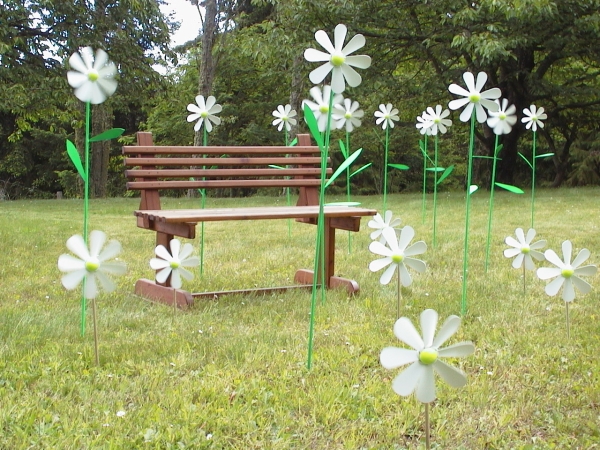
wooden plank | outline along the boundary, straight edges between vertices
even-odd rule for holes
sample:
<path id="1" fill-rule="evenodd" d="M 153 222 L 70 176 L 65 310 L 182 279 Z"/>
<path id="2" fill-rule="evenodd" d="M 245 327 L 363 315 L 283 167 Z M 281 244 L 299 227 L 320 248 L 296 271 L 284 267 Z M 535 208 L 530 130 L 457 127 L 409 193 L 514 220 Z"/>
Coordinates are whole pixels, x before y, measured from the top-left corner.
<path id="1" fill-rule="evenodd" d="M 341 277 L 336 276 L 332 276 L 329 280 L 328 288 L 342 288 L 346 289 L 349 294 L 355 294 L 359 292 L 360 288 L 358 284 L 355 280 L 348 279 Z M 313 280 L 314 275 L 312 270 L 305 269 L 301 269 L 296 272 L 294 279 L 296 283 L 304 284 L 312 286 Z"/>
<path id="2" fill-rule="evenodd" d="M 140 145 L 138 146 L 123 146 L 122 150 L 122 154 L 127 155 L 135 154 L 154 155 L 166 154 L 189 155 L 195 154 L 199 155 L 230 154 L 234 155 L 245 154 L 263 155 L 312 154 L 320 154 L 319 147 L 310 145 L 289 147 L 283 146 L 185 146 L 166 146 Z"/>
<path id="3" fill-rule="evenodd" d="M 151 170 L 135 169 L 126 170 L 124 175 L 128 178 L 166 178 L 179 177 L 183 178 L 198 177 L 273 177 L 281 178 L 286 177 L 305 176 L 320 177 L 321 168 L 316 168 L 307 167 L 305 168 L 287 168 L 283 169 L 267 168 L 222 169 L 155 169 Z M 329 176 L 333 173 L 332 169 L 328 169 Z"/>
<path id="4" fill-rule="evenodd" d="M 234 290 L 193 293 L 191 294 L 194 299 L 217 299 L 222 296 L 227 295 L 265 295 L 295 289 L 303 289 L 305 290 L 311 287 L 305 284 L 298 285 L 275 287 L 257 288 Z"/>
<path id="5" fill-rule="evenodd" d="M 245 179 L 231 179 L 229 180 L 206 180 L 184 181 L 171 180 L 163 181 L 135 181 L 126 183 L 127 189 L 132 190 L 155 189 L 190 189 L 213 188 L 249 187 L 253 188 L 266 187 L 288 187 L 311 186 L 316 186 L 320 185 L 320 179 Z"/>
<path id="6" fill-rule="evenodd" d="M 159 210 L 143 210 L 135 211 L 134 214 L 139 217 L 146 217 L 150 220 L 177 223 L 195 223 L 213 221 L 281 219 L 294 218 L 317 218 L 319 213 L 319 206 L 278 206 L 274 207 L 221 208 L 201 209 Z M 374 209 L 339 206 L 325 206 L 324 211 L 326 217 L 358 217 L 373 216 L 378 212 Z"/>
<path id="7" fill-rule="evenodd" d="M 169 158 L 132 157 L 127 157 L 123 159 L 125 166 L 200 166 L 241 166 L 245 165 L 254 166 L 261 165 L 266 167 L 271 164 L 280 165 L 316 165 L 320 167 L 321 161 L 320 157 L 250 157 L 244 158 L 242 157 L 236 158 Z"/>
<path id="8" fill-rule="evenodd" d="M 193 296 L 188 292 L 183 290 L 175 289 L 171 287 L 158 285 L 153 281 L 146 279 L 140 279 L 136 282 L 134 290 L 135 294 L 154 301 L 173 306 L 173 301 L 175 300 L 178 308 L 185 309 L 192 305 L 193 305 Z"/>
<path id="9" fill-rule="evenodd" d="M 160 196 L 158 190 L 146 190 L 141 192 L 140 209 L 161 209 Z M 138 132 L 136 135 L 138 145 L 153 145 L 153 138 L 151 133 L 147 132 Z M 142 168 L 143 169 L 154 169 L 154 166 L 151 162 L 150 165 Z M 141 179 L 137 181 L 144 181 L 144 179 Z M 154 158 L 146 158 L 151 160 Z"/>

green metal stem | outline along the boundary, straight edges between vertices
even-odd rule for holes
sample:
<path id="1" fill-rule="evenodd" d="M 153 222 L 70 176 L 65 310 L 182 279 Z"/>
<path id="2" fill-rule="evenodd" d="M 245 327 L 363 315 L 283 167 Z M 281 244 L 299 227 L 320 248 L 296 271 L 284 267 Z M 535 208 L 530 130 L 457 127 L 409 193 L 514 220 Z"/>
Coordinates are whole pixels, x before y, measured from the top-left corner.
<path id="1" fill-rule="evenodd" d="M 434 169 L 435 167 L 434 176 L 434 184 L 433 207 L 433 243 L 434 249 L 437 245 L 436 233 L 437 211 L 437 194 L 438 174 L 437 170 L 438 166 L 438 135 L 436 133 L 434 143 Z"/>
<path id="2" fill-rule="evenodd" d="M 424 136 L 424 152 L 423 159 L 424 163 L 423 170 L 423 183 L 422 206 L 422 223 L 425 224 L 426 208 L 426 193 L 427 171 L 427 160 L 428 156 L 427 151 L 427 144 L 428 136 L 426 133 Z"/>
<path id="3" fill-rule="evenodd" d="M 385 211 L 387 210 L 387 182 L 388 162 L 389 140 L 389 124 L 385 130 L 385 138 L 384 161 L 384 171 L 383 194 L 383 208 L 382 215 L 385 215 Z"/>
<path id="4" fill-rule="evenodd" d="M 498 151 L 499 135 L 496 135 L 495 140 L 494 152 L 492 166 L 492 171 L 490 191 L 490 196 L 488 212 L 487 240 L 486 245 L 485 272 L 487 273 L 489 265 L 489 258 L 491 243 L 491 234 L 492 224 L 493 208 L 495 185 L 495 180 L 497 164 L 497 155 Z"/>
<path id="5" fill-rule="evenodd" d="M 89 159 L 90 145 L 89 138 L 90 140 L 91 110 L 90 102 L 86 102 L 85 115 L 85 132 L 84 155 L 85 166 L 84 195 L 84 206 L 83 229 L 83 238 L 87 248 L 88 240 L 88 229 L 89 207 L 89 183 L 90 163 Z M 87 304 L 85 294 L 86 279 L 84 277 L 82 285 L 81 314 L 81 336 L 85 336 L 86 324 L 86 318 Z"/>
<path id="6" fill-rule="evenodd" d="M 534 213 L 535 191 L 535 184 L 536 162 L 536 131 L 533 131 L 533 135 L 532 158 L 532 185 L 531 208 L 531 228 L 534 228 Z"/>
<path id="7" fill-rule="evenodd" d="M 471 195 L 470 190 L 472 178 L 472 164 L 473 156 L 474 138 L 475 116 L 475 111 L 473 111 L 471 118 L 470 136 L 468 156 L 467 182 L 466 195 L 465 227 L 464 245 L 462 281 L 461 315 L 465 315 L 467 311 L 467 286 L 468 264 L 469 223 L 470 215 L 470 197 Z"/>
<path id="8" fill-rule="evenodd" d="M 350 167 L 346 167 L 346 186 L 347 202 L 351 202 L 351 195 L 350 172 Z M 351 154 L 350 149 L 350 135 L 348 131 L 346 131 L 346 151 L 349 156 Z M 348 254 L 351 254 L 352 248 L 351 249 L 352 239 L 352 235 L 350 231 L 348 231 Z"/>

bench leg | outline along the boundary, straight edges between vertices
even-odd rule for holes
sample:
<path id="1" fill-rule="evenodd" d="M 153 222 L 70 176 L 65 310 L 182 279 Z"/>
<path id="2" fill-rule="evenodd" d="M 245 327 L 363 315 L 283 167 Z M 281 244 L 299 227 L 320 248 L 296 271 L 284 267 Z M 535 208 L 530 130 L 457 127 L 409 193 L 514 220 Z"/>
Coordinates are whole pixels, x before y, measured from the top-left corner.
<path id="1" fill-rule="evenodd" d="M 324 260 L 326 287 L 329 288 L 345 287 L 348 292 L 352 294 L 359 291 L 359 286 L 356 281 L 335 276 L 335 229 L 332 225 L 332 219 L 325 218 L 324 236 L 325 262 Z M 312 284 L 314 275 L 313 271 L 304 269 L 299 269 L 295 275 L 295 282 L 302 284 Z M 321 275 L 319 272 L 318 281 L 320 282 Z"/>
<path id="2" fill-rule="evenodd" d="M 192 294 L 186 291 L 166 286 L 162 286 L 148 279 L 140 279 L 136 282 L 135 289 L 135 294 L 154 301 L 172 306 L 175 299 L 178 308 L 185 309 L 193 304 L 193 298 Z"/>

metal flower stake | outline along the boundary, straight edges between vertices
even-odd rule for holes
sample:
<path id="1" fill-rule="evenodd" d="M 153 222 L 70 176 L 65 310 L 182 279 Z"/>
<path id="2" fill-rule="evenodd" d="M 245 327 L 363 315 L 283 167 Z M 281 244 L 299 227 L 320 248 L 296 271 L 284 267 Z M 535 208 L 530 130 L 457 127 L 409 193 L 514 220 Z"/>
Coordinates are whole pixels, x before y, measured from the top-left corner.
<path id="1" fill-rule="evenodd" d="M 99 286 L 107 293 L 114 291 L 116 286 L 108 275 L 123 275 L 127 269 L 123 262 L 109 262 L 121 252 L 121 245 L 117 240 L 112 240 L 104 247 L 107 237 L 103 231 L 94 230 L 90 233 L 89 242 L 89 250 L 85 239 L 80 235 L 74 235 L 67 240 L 67 248 L 78 257 L 67 254 L 61 254 L 58 260 L 59 271 L 67 273 L 60 279 L 63 286 L 69 290 L 74 289 L 83 281 L 83 297 L 92 301 L 92 313 L 94 336 L 95 364 L 99 366 L 99 346 L 96 298 L 99 293 Z"/>
<path id="2" fill-rule="evenodd" d="M 376 124 L 381 125 L 383 130 L 385 130 L 384 156 L 383 175 L 383 211 L 387 211 L 387 180 L 388 168 L 391 167 L 401 170 L 407 170 L 410 168 L 403 164 L 388 164 L 389 144 L 389 130 L 394 127 L 394 122 L 399 120 L 398 109 L 394 108 L 392 103 L 385 104 L 379 104 L 379 111 L 375 111 L 374 115 L 376 118 Z"/>
<path id="3" fill-rule="evenodd" d="M 159 283 L 165 283 L 170 276 L 170 283 L 173 288 L 173 311 L 176 312 L 177 306 L 176 290 L 182 288 L 182 278 L 188 281 L 193 280 L 193 273 L 185 268 L 188 267 L 197 267 L 200 263 L 199 257 L 191 256 L 193 252 L 193 245 L 187 242 L 181 249 L 181 242 L 177 239 L 172 239 L 169 243 L 170 253 L 164 245 L 158 245 L 155 249 L 155 255 L 158 257 L 150 259 L 150 267 L 156 271 L 155 279 Z"/>
<path id="4" fill-rule="evenodd" d="M 440 167 L 438 161 L 438 140 L 439 134 L 446 134 L 448 127 L 452 126 L 452 121 L 446 118 L 451 114 L 448 109 L 443 110 L 442 105 L 436 105 L 435 111 L 432 107 L 428 107 L 426 111 L 421 116 L 417 118 L 417 126 L 425 136 L 424 141 L 418 141 L 424 158 L 424 179 L 423 196 L 422 219 L 424 224 L 425 216 L 426 177 L 427 171 L 432 171 L 434 175 L 433 210 L 433 246 L 437 246 L 437 188 L 452 172 L 454 168 L 453 165 L 447 168 Z M 427 139 L 428 135 L 434 135 L 434 158 L 432 162 L 427 153 Z M 432 167 L 427 168 L 427 160 L 432 163 Z"/>
<path id="5" fill-rule="evenodd" d="M 413 227 L 406 226 L 401 230 L 399 240 L 394 228 L 390 227 L 383 228 L 381 232 L 384 242 L 376 241 L 371 242 L 369 250 L 373 253 L 384 257 L 373 261 L 369 264 L 369 268 L 372 272 L 376 272 L 386 267 L 387 268 L 380 277 L 380 283 L 386 285 L 390 282 L 398 267 L 397 299 L 397 312 L 396 317 L 399 318 L 401 314 L 401 305 L 402 299 L 401 290 L 401 286 L 407 287 L 412 283 L 412 279 L 408 271 L 407 266 L 422 274 L 426 268 L 426 263 L 411 256 L 422 254 L 427 250 L 427 246 L 424 241 L 419 241 L 409 246 L 415 234 Z"/>
<path id="6" fill-rule="evenodd" d="M 412 364 L 393 379 L 392 388 L 395 393 L 402 396 L 408 396 L 415 392 L 418 400 L 425 404 L 425 429 L 426 449 L 430 450 L 430 435 L 429 404 L 436 399 L 435 372 L 450 386 L 457 388 L 465 386 L 467 381 L 465 373 L 461 370 L 444 362 L 439 358 L 456 357 L 463 357 L 471 355 L 475 349 L 474 345 L 469 341 L 460 342 L 444 348 L 440 348 L 459 328 L 462 319 L 452 314 L 444 323 L 435 337 L 438 318 L 438 313 L 431 308 L 421 312 L 420 319 L 422 335 L 421 337 L 408 317 L 400 317 L 395 323 L 393 329 L 395 336 L 413 349 L 387 347 L 382 350 L 380 356 L 380 362 L 385 369 L 396 369 L 407 364 Z"/>
<path id="7" fill-rule="evenodd" d="M 362 124 L 361 120 L 364 115 L 364 111 L 359 108 L 359 103 L 346 98 L 343 102 L 343 105 L 339 104 L 334 104 L 334 110 L 332 117 L 338 129 L 344 128 L 346 136 L 345 144 L 343 140 L 339 140 L 340 150 L 345 162 L 351 157 L 350 133 Z M 346 177 L 346 205 L 358 205 L 361 203 L 352 202 L 351 197 L 351 178 L 357 174 L 363 171 L 372 165 L 372 163 L 367 163 L 351 173 L 351 165 L 348 164 L 345 171 Z M 352 249 L 352 233 L 348 230 L 348 254 L 350 254 Z"/>
<path id="8" fill-rule="evenodd" d="M 540 250 L 547 245 L 546 239 L 531 243 L 536 234 L 534 229 L 529 229 L 526 236 L 522 228 L 516 228 L 515 233 L 516 239 L 511 236 L 505 237 L 505 243 L 512 248 L 504 249 L 504 256 L 508 258 L 513 258 L 512 267 L 516 269 L 523 268 L 523 293 L 526 294 L 526 270 L 535 270 L 536 268 L 533 259 L 540 261 L 545 261 L 544 254 Z"/>
<path id="9" fill-rule="evenodd" d="M 517 120 L 515 113 L 517 108 L 513 105 L 508 106 L 508 99 L 502 99 L 502 103 L 496 100 L 500 110 L 494 112 L 490 111 L 487 121 L 488 126 L 492 129 L 495 135 L 495 141 L 494 150 L 492 158 L 492 172 L 490 186 L 490 198 L 488 208 L 487 238 L 486 245 L 485 270 L 487 274 L 489 263 L 489 259 L 491 244 L 491 236 L 493 213 L 494 191 L 496 186 L 516 194 L 523 194 L 524 192 L 518 187 L 506 184 L 496 182 L 496 171 L 498 155 L 502 148 L 499 144 L 499 136 L 505 134 L 509 134 Z"/>
<path id="10" fill-rule="evenodd" d="M 483 72 L 478 73 L 476 81 L 472 73 L 464 72 L 463 77 L 468 90 L 456 84 L 452 84 L 448 87 L 450 92 L 464 98 L 452 100 L 448 105 L 451 110 L 455 110 L 465 106 L 459 117 L 462 122 L 466 122 L 470 120 L 470 134 L 468 155 L 467 179 L 464 246 L 462 282 L 461 315 L 467 314 L 467 286 L 468 264 L 469 222 L 470 216 L 470 196 L 479 188 L 475 185 L 472 185 L 472 175 L 474 140 L 475 119 L 479 123 L 485 122 L 487 118 L 485 108 L 495 113 L 499 109 L 498 104 L 493 101 L 501 96 L 501 91 L 497 88 L 493 88 L 482 92 L 482 90 L 487 80 L 487 74 Z"/>
<path id="11" fill-rule="evenodd" d="M 546 285 L 545 292 L 550 296 L 554 296 L 559 292 L 560 288 L 564 286 L 562 296 L 565 303 L 566 324 L 567 330 L 567 337 L 570 338 L 569 307 L 569 303 L 575 300 L 575 287 L 583 294 L 587 294 L 591 291 L 592 287 L 589 283 L 580 278 L 580 276 L 594 276 L 597 272 L 597 267 L 593 265 L 580 266 L 590 257 L 590 250 L 583 248 L 571 263 L 572 251 L 572 244 L 568 239 L 562 243 L 563 260 L 551 249 L 546 250 L 544 254 L 547 261 L 555 266 L 550 268 L 543 267 L 537 270 L 538 277 L 543 280 L 555 279 Z"/>
<path id="12" fill-rule="evenodd" d="M 544 128 L 543 120 L 547 119 L 547 116 L 544 112 L 544 107 L 537 108 L 533 103 L 529 108 L 525 108 L 522 112 L 526 115 L 520 120 L 525 124 L 527 129 L 531 129 L 533 133 L 532 150 L 531 162 L 522 154 L 519 152 L 519 156 L 528 164 L 532 171 L 531 216 L 531 227 L 534 228 L 534 212 L 535 190 L 536 159 L 550 157 L 554 155 L 554 153 L 547 153 L 539 155 L 536 155 L 536 139 L 538 124 L 540 128 Z"/>
<path id="13" fill-rule="evenodd" d="M 202 127 L 203 131 L 203 146 L 207 146 L 208 140 L 208 134 L 213 130 L 213 125 L 220 125 L 221 119 L 215 114 L 219 114 L 222 110 L 222 106 L 216 103 L 216 98 L 213 96 L 208 96 L 205 100 L 203 95 L 195 96 L 196 104 L 188 104 L 187 110 L 192 113 L 187 116 L 187 122 L 197 121 L 194 127 L 194 131 L 199 131 Z M 201 221 L 200 244 L 200 275 L 203 275 L 204 249 L 204 234 L 205 224 Z M 204 209 L 206 204 L 206 189 L 198 189 L 201 199 L 201 208 Z M 206 170 L 206 166 L 202 166 L 202 170 Z"/>
<path id="14" fill-rule="evenodd" d="M 118 83 L 114 78 L 117 73 L 116 65 L 108 59 L 108 54 L 99 48 L 95 54 L 91 47 L 85 47 L 70 56 L 69 65 L 71 69 L 67 73 L 68 84 L 75 89 L 74 93 L 77 98 L 85 103 L 85 123 L 84 158 L 82 163 L 81 156 L 74 143 L 69 140 L 66 141 L 66 150 L 69 157 L 83 181 L 84 185 L 83 228 L 84 243 L 87 244 L 88 228 L 89 204 L 90 143 L 110 140 L 119 137 L 125 130 L 121 128 L 113 128 L 90 138 L 91 106 L 102 103 L 115 92 Z M 82 294 L 81 305 L 81 335 L 85 335 L 86 323 L 86 296 Z M 84 292 L 86 280 L 84 279 L 83 288 Z"/>
<path id="15" fill-rule="evenodd" d="M 277 109 L 272 112 L 272 114 L 275 118 L 272 123 L 273 126 L 277 126 L 279 132 L 280 131 L 284 130 L 284 138 L 285 146 L 293 146 L 298 141 L 295 138 L 290 145 L 289 138 L 289 133 L 292 127 L 296 125 L 298 121 L 293 117 L 297 117 L 297 112 L 292 109 L 291 105 L 287 104 L 285 105 L 278 105 Z M 285 187 L 287 206 L 291 206 L 291 202 L 290 187 Z M 288 219 L 288 237 L 291 237 L 291 219 Z M 273 165 L 268 166 L 279 169 L 284 169 L 284 167 Z"/>
<path id="16" fill-rule="evenodd" d="M 306 120 L 310 130 L 321 151 L 321 182 L 319 200 L 319 209 L 313 282 L 311 298 L 311 309 L 309 329 L 309 344 L 307 366 L 310 370 L 312 363 L 312 352 L 314 333 L 314 323 L 317 293 L 317 281 L 319 270 L 321 270 L 321 298 L 325 299 L 324 260 L 324 211 L 326 164 L 330 138 L 332 114 L 334 102 L 334 94 L 341 94 L 345 89 L 346 83 L 351 87 L 357 87 L 362 82 L 362 77 L 353 67 L 365 69 L 371 65 L 371 58 L 366 55 L 350 55 L 365 45 L 365 39 L 363 35 L 357 34 L 344 46 L 348 28 L 342 24 L 338 24 L 334 31 L 334 43 L 324 30 L 318 30 L 315 34 L 315 39 L 327 52 L 311 48 L 305 50 L 304 55 L 305 59 L 310 62 L 323 62 L 323 64 L 310 72 L 309 78 L 312 83 L 319 84 L 331 73 L 331 85 L 325 110 L 326 116 L 325 120 L 324 139 L 321 138 L 320 130 L 309 104 L 305 103 L 303 108 Z M 316 87 L 311 88 L 311 94 Z"/>

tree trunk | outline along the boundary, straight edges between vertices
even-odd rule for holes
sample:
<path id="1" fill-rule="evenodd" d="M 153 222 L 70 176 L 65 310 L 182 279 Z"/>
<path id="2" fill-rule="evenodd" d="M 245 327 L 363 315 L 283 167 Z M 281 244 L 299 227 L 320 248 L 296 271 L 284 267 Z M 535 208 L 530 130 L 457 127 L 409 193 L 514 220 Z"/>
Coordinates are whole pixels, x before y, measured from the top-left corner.
<path id="1" fill-rule="evenodd" d="M 90 197 L 102 198 L 106 197 L 107 193 L 108 170 L 110 155 L 110 141 L 93 142 L 90 147 L 91 153 L 90 182 Z M 111 128 L 111 115 L 104 103 L 93 107 L 92 121 L 91 126 L 91 137 L 96 135 Z"/>
<path id="2" fill-rule="evenodd" d="M 304 86 L 305 74 L 301 72 L 302 68 L 302 64 L 304 59 L 302 54 L 298 54 L 293 60 L 292 71 L 292 75 L 289 101 L 292 108 L 298 112 L 297 120 L 297 124 L 291 128 L 290 137 L 292 137 L 298 134 L 299 125 L 301 122 L 304 115 L 302 109 L 302 93 Z"/>

